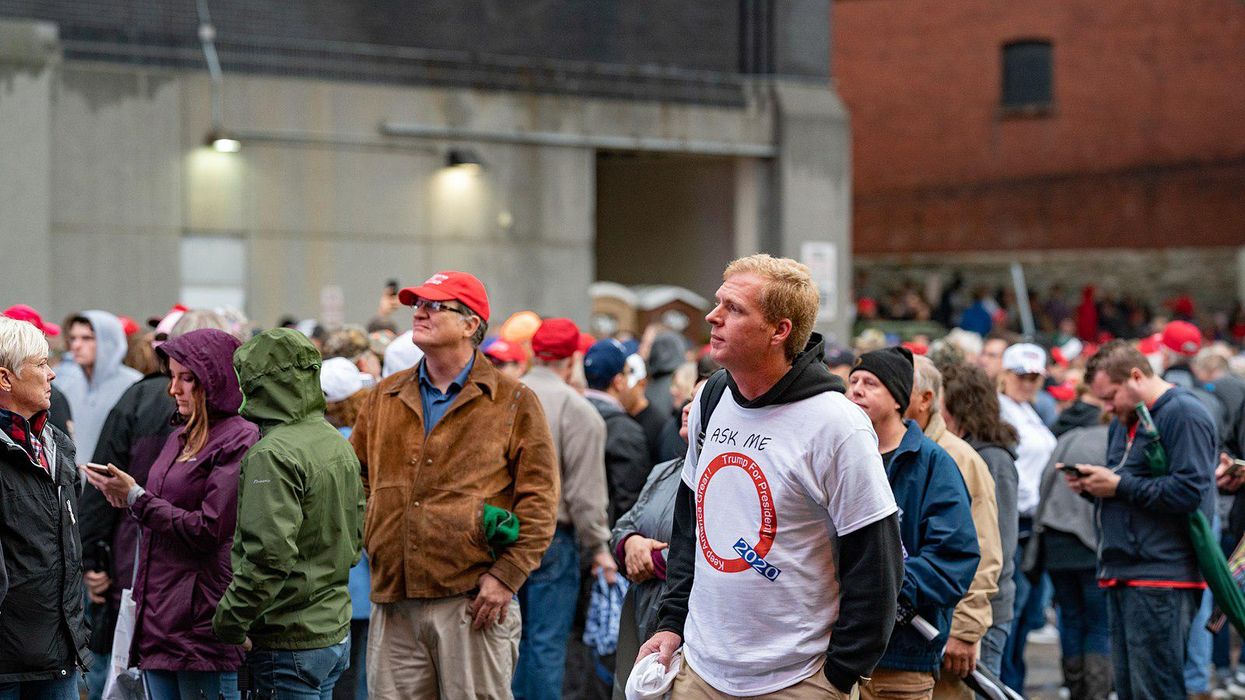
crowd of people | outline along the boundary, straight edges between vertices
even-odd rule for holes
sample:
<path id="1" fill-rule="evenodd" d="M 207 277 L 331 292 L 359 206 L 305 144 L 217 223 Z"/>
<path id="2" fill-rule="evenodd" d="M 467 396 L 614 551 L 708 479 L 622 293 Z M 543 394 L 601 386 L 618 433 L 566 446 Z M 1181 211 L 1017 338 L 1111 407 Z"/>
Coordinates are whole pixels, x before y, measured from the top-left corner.
<path id="1" fill-rule="evenodd" d="M 151 699 L 240 698 L 609 697 L 970 698 L 976 672 L 1024 692 L 1026 640 L 1056 613 L 1065 688 L 1073 699 L 1245 696 L 1245 663 L 1233 676 L 1230 630 L 1207 631 L 1213 604 L 1186 521 L 1201 512 L 1229 555 L 1245 532 L 1245 383 L 1236 373 L 1237 348 L 1177 319 L 1136 341 L 1058 334 L 1040 344 L 991 325 L 903 342 L 867 331 L 848 349 L 815 334 L 818 288 L 799 262 L 758 254 L 731 262 L 715 295 L 704 346 L 658 324 L 635 336 L 591 337 L 568 319 L 519 311 L 490 332 L 490 300 L 483 281 L 470 273 L 442 270 L 420 285 L 387 291 L 368 326 L 329 328 L 293 320 L 262 332 L 236 312 L 174 307 L 146 327 L 101 310 L 83 310 L 55 326 L 27 305 L 9 307 L 0 320 L 0 698 L 73 698 L 130 697 L 135 683 Z M 409 308 L 410 330 L 391 319 Z"/>
<path id="2" fill-rule="evenodd" d="M 1238 302 L 1230 308 L 1207 310 L 1198 305 L 1190 294 L 1182 292 L 1156 303 L 1135 294 L 1105 290 L 1091 284 L 1072 294 L 1063 285 L 1056 283 L 1042 291 L 1030 287 L 1027 296 L 1029 314 L 1033 323 L 1033 331 L 1039 339 L 1054 341 L 1059 338 L 1075 337 L 1100 343 L 1112 338 L 1138 339 L 1151 334 L 1170 320 L 1193 321 L 1202 327 L 1208 338 L 1224 340 L 1239 346 L 1245 342 L 1245 304 Z M 875 321 L 903 321 L 932 322 L 948 329 L 958 327 L 985 335 L 994 329 L 1016 333 L 1024 332 L 1023 316 L 1015 289 L 1009 286 L 970 285 L 957 273 L 948 280 L 933 274 L 921 286 L 911 279 L 905 279 L 899 285 L 871 293 L 864 291 L 856 299 L 856 318 L 866 324 Z M 867 289 L 873 286 L 867 275 L 857 280 L 858 288 Z"/>

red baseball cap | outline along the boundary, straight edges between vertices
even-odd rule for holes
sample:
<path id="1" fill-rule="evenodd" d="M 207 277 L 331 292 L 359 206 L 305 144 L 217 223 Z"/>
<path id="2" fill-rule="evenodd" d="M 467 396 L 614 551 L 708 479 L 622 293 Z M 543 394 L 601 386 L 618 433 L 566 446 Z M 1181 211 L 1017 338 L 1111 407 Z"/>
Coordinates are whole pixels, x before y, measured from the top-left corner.
<path id="1" fill-rule="evenodd" d="M 582 331 L 579 335 L 577 350 L 581 355 L 586 354 L 588 350 L 596 342 L 596 338 L 592 335 Z"/>
<path id="2" fill-rule="evenodd" d="M 1154 355 L 1160 351 L 1160 334 L 1156 334 L 1140 339 L 1137 344 L 1137 349 L 1144 355 Z"/>
<path id="3" fill-rule="evenodd" d="M 1048 387 L 1047 392 L 1054 398 L 1059 401 L 1072 401 L 1076 396 L 1076 382 L 1069 380 L 1062 383 Z"/>
<path id="4" fill-rule="evenodd" d="M 923 343 L 912 341 L 902 342 L 902 347 L 906 348 L 914 355 L 926 355 L 928 352 L 928 346 Z"/>
<path id="5" fill-rule="evenodd" d="M 121 321 L 124 333 L 128 336 L 132 335 L 138 332 L 139 326 L 135 320 L 127 316 L 118 316 L 118 319 Z"/>
<path id="6" fill-rule="evenodd" d="M 28 322 L 40 329 L 46 336 L 56 336 L 60 334 L 61 330 L 59 325 L 51 323 L 45 323 L 42 319 L 40 314 L 33 308 L 24 304 L 17 304 L 6 309 L 3 313 L 4 316 L 16 320 Z"/>
<path id="7" fill-rule="evenodd" d="M 399 293 L 399 302 L 405 305 L 413 305 L 417 297 L 435 301 L 458 301 L 481 317 L 484 321 L 488 321 L 490 309 L 485 287 L 479 279 L 468 273 L 456 271 L 441 271 L 433 275 L 421 285 L 402 289 Z"/>
<path id="8" fill-rule="evenodd" d="M 160 322 L 175 312 L 184 313 L 190 309 L 179 302 L 171 307 L 168 311 L 160 315 L 154 315 L 147 318 L 147 323 L 150 327 L 155 328 L 160 324 Z"/>
<path id="9" fill-rule="evenodd" d="M 531 346 L 534 354 L 537 358 L 550 361 L 567 358 L 574 354 L 579 347 L 580 333 L 575 323 L 569 319 L 563 318 L 545 318 L 531 339 Z"/>
<path id="10" fill-rule="evenodd" d="M 1163 329 L 1161 335 L 1161 343 L 1170 350 L 1179 354 L 1187 356 L 1195 355 L 1202 346 L 1202 335 L 1199 329 L 1193 324 L 1186 321 L 1175 320 L 1168 323 Z"/>
<path id="11" fill-rule="evenodd" d="M 511 343 L 499 338 L 491 343 L 484 352 L 485 355 L 501 363 L 512 363 L 521 364 L 527 360 L 526 353 L 520 345 Z"/>

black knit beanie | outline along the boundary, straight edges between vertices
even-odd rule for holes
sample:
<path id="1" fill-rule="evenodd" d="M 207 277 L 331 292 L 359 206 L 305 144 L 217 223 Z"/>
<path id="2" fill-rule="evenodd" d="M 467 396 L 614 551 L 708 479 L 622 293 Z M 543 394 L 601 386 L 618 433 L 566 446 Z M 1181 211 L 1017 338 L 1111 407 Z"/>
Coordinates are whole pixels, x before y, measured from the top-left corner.
<path id="1" fill-rule="evenodd" d="M 903 347 L 895 346 L 869 352 L 862 355 L 857 359 L 851 371 L 853 373 L 859 370 L 867 371 L 875 375 L 888 390 L 899 405 L 899 412 L 902 417 L 909 404 L 914 382 L 914 364 L 912 352 Z"/>

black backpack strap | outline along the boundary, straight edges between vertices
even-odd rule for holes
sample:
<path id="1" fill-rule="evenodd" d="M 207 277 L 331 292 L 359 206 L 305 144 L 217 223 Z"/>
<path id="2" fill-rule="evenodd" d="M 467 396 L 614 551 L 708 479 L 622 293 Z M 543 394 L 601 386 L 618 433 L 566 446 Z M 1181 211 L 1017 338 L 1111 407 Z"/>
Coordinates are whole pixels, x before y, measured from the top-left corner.
<path id="1" fill-rule="evenodd" d="M 728 385 L 727 380 L 727 373 L 725 369 L 719 369 L 709 377 L 701 393 L 700 402 L 699 429 L 696 437 L 697 453 L 700 454 L 706 437 L 706 432 L 709 419 L 720 400 Z"/>

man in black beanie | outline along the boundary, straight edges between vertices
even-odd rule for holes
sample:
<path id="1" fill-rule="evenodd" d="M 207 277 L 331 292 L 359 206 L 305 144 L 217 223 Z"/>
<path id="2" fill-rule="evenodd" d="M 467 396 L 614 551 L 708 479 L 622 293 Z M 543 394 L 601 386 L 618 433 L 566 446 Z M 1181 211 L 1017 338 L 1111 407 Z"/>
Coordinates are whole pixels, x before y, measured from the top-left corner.
<path id="1" fill-rule="evenodd" d="M 914 366 L 911 352 L 901 347 L 891 347 L 863 354 L 856 362 L 850 374 L 848 398 L 868 415 L 876 434 L 895 500 L 901 509 L 900 534 L 907 556 L 899 604 L 914 610 L 939 630 L 939 636 L 929 642 L 910 626 L 897 626 L 871 680 L 859 687 L 862 700 L 880 697 L 930 698 L 951 624 L 952 612 L 972 582 L 980 557 L 967 489 L 954 461 L 941 447 L 925 436 L 916 421 L 904 421 L 914 382 Z"/>

